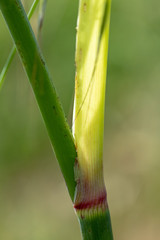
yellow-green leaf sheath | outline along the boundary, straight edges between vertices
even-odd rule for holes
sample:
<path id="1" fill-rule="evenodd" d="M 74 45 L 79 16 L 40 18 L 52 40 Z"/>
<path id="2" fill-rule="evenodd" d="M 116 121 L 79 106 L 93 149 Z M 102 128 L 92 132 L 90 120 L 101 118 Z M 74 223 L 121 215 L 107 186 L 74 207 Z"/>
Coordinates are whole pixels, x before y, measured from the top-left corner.
<path id="1" fill-rule="evenodd" d="M 103 149 L 104 114 L 105 92 L 107 65 L 108 45 L 110 14 L 110 10 L 111 0 L 80 0 L 79 11 L 79 17 L 77 25 L 76 59 L 76 71 L 75 94 L 73 125 L 73 132 L 78 155 L 78 157 L 75 172 L 77 183 L 77 192 L 75 198 L 75 208 L 78 210 L 84 210 L 92 208 L 97 209 L 101 209 L 102 211 L 107 208 L 105 188 L 103 178 L 103 165 L 102 161 Z"/>

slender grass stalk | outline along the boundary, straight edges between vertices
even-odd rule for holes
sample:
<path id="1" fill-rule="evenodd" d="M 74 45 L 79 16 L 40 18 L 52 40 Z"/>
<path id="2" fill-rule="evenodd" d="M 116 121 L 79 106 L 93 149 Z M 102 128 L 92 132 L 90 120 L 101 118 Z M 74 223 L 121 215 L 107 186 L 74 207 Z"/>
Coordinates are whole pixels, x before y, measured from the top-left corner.
<path id="1" fill-rule="evenodd" d="M 40 50 L 26 14 L 20 0 L 0 0 L 0 8 L 7 24 L 10 32 L 15 44 L 22 61 L 27 74 L 31 84 L 38 104 L 41 112 L 51 140 L 56 156 L 58 160 L 70 194 L 72 202 L 74 198 L 76 184 L 74 176 L 74 166 L 76 155 L 76 151 L 72 135 L 63 112 L 61 105 L 52 82 L 44 59 Z"/>
<path id="2" fill-rule="evenodd" d="M 77 188 L 74 205 L 79 218 L 84 239 L 94 239 L 98 240 L 107 239 L 113 239 L 109 212 L 104 181 L 103 178 L 103 143 L 104 121 L 104 114 L 105 92 L 107 65 L 108 45 L 109 33 L 111 0 L 80 0 L 79 9 L 79 15 L 77 27 L 76 61 L 76 75 L 75 98 L 73 122 L 73 130 L 78 157 L 76 172 Z"/>
<path id="3" fill-rule="evenodd" d="M 5 64 L 0 75 L 0 88 L 1 90 L 6 74 L 13 59 L 15 55 L 16 51 L 16 46 L 13 46 L 11 51 Z M 29 11 L 27 16 L 29 20 L 30 20 L 40 0 L 35 0 L 32 5 Z"/>

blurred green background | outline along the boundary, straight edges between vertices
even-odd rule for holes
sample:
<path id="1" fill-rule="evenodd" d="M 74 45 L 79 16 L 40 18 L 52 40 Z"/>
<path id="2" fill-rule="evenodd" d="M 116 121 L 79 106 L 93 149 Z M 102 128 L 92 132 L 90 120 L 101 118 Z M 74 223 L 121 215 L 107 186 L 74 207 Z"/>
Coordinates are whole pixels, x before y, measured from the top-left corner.
<path id="1" fill-rule="evenodd" d="M 114 235 L 116 240 L 146 240 L 157 239 L 160 235 L 160 127 L 160 13 L 160 0 L 149 0 L 121 1 L 113 0 L 111 22 L 106 103 L 104 154 L 104 170 Z M 9 70 L 0 94 L 0 240 L 49 240 L 58 239 L 81 240 L 79 226 L 58 165 L 53 153 L 47 133 L 29 83 L 24 72 L 18 56 L 16 56 Z M 45 19 L 42 33 L 41 46 L 57 90 L 67 115 L 70 122 L 73 101 L 74 79 L 74 60 L 76 25 L 78 6 L 78 1 L 64 0 L 48 0 Z M 4 64 L 12 46 L 12 41 L 2 16 L 0 13 L 0 70 Z M 31 20 L 35 32 L 37 27 L 37 14 Z M 31 4 L 31 0 L 25 0 L 24 4 L 27 11 Z"/>

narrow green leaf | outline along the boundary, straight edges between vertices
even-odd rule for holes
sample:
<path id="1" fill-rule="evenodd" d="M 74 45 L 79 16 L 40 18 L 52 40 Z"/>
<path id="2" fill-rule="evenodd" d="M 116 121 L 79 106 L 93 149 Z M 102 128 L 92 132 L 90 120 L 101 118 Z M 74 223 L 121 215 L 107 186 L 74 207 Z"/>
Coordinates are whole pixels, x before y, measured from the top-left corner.
<path id="1" fill-rule="evenodd" d="M 0 0 L 0 8 L 7 24 L 12 37 L 14 41 L 19 54 L 31 84 L 38 104 L 41 112 L 51 140 L 53 147 L 64 177 L 72 200 L 74 199 L 75 190 L 76 184 L 74 176 L 74 167 L 76 156 L 76 151 L 71 131 L 70 130 L 65 118 L 64 113 L 54 87 L 47 68 L 46 63 L 43 57 L 25 12 L 20 0 Z"/>
<path id="2" fill-rule="evenodd" d="M 40 42 L 41 34 L 42 27 L 43 25 L 45 12 L 46 8 L 47 0 L 40 0 L 39 12 L 38 16 L 39 14 L 38 19 L 38 39 Z"/>
<path id="3" fill-rule="evenodd" d="M 6 74 L 13 59 L 15 55 L 16 51 L 16 47 L 14 45 L 13 47 L 4 66 L 0 75 L 0 90 L 1 90 Z M 28 13 L 28 15 L 27 15 L 29 20 L 30 20 L 40 0 L 35 0 L 32 5 Z"/>

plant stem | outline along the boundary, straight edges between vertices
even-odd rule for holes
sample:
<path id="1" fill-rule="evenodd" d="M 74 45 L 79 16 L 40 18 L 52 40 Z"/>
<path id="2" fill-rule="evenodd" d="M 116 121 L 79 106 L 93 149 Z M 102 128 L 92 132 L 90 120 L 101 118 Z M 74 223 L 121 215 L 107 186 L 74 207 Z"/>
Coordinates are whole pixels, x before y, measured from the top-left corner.
<path id="1" fill-rule="evenodd" d="M 106 190 L 103 175 L 103 145 L 104 123 L 105 90 L 106 82 L 109 33 L 111 5 L 111 0 L 79 0 L 79 11 L 77 27 L 76 58 L 76 72 L 75 95 L 73 125 L 73 131 L 78 157 L 75 174 L 77 182 L 77 187 L 74 205 L 79 218 L 84 240 L 100 240 L 104 239 L 109 240 L 113 240 L 111 223 L 108 206 Z"/>
<path id="2" fill-rule="evenodd" d="M 38 104 L 41 112 L 50 137 L 52 145 L 54 148 L 55 153 L 58 160 L 64 177 L 72 200 L 73 202 L 75 191 L 76 183 L 74 177 L 74 166 L 76 155 L 76 151 L 72 135 L 68 125 L 65 118 L 64 113 L 52 82 L 44 59 L 40 50 L 26 14 L 20 0 L 0 0 L 0 8 L 7 24 L 10 32 L 22 61 L 27 74 L 31 84 Z"/>
<path id="3" fill-rule="evenodd" d="M 79 220 L 81 228 L 83 240 L 113 240 L 113 237 L 111 224 L 109 210 L 108 210 L 103 213 L 103 214 L 88 218 L 83 218 L 79 217 Z"/>

